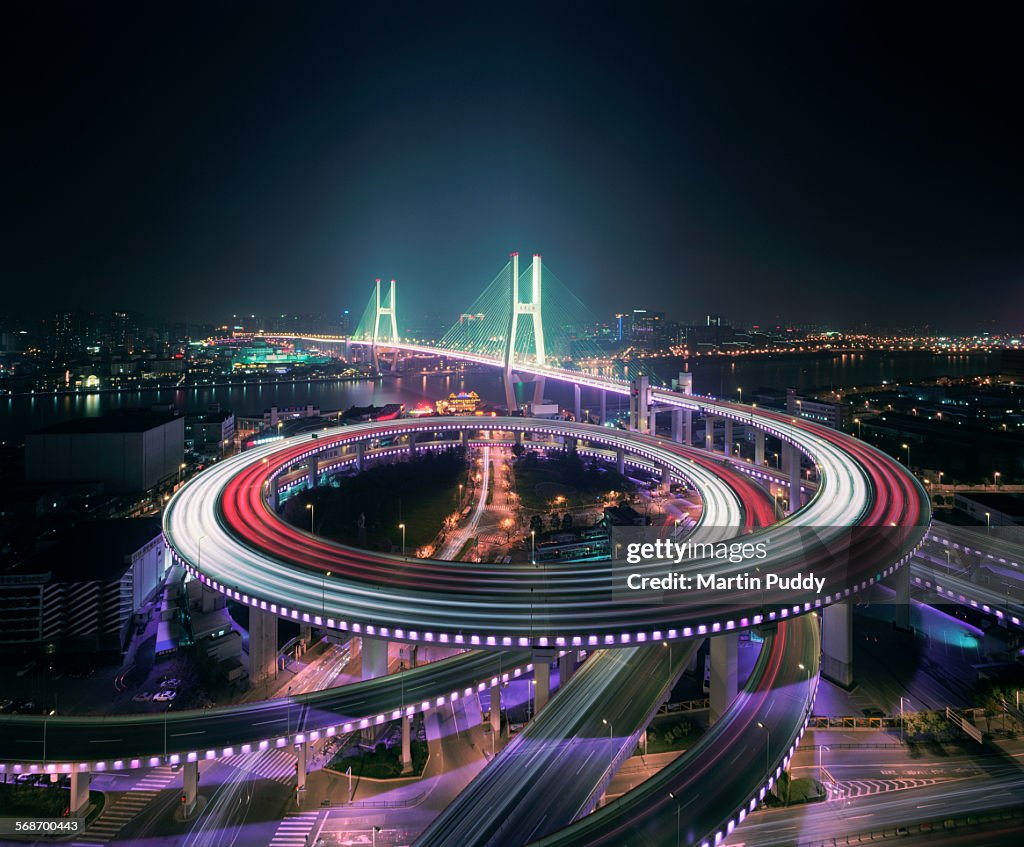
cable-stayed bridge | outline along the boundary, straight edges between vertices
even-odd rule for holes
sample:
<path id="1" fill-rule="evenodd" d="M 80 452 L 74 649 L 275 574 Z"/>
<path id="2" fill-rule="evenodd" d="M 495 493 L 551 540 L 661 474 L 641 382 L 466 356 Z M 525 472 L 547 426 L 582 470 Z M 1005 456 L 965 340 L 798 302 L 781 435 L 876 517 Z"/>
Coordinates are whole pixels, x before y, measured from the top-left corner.
<path id="1" fill-rule="evenodd" d="M 533 255 L 531 263 L 521 270 L 519 253 L 512 253 L 507 263 L 439 340 L 418 339 L 402 332 L 396 280 L 376 280 L 360 320 L 349 337 L 268 333 L 265 337 L 286 337 L 325 341 L 338 341 L 370 347 L 376 368 L 380 368 L 380 355 L 402 351 L 430 355 L 445 354 L 462 360 L 501 368 L 504 372 L 506 400 L 509 410 L 517 409 L 514 388 L 515 382 L 533 382 L 533 402 L 541 403 L 547 377 L 572 383 L 578 388 L 589 387 L 627 396 L 635 379 L 645 377 L 648 385 L 661 382 L 642 361 L 626 361 L 607 352 L 594 337 L 599 322 L 587 306 L 545 266 L 539 253 Z"/>

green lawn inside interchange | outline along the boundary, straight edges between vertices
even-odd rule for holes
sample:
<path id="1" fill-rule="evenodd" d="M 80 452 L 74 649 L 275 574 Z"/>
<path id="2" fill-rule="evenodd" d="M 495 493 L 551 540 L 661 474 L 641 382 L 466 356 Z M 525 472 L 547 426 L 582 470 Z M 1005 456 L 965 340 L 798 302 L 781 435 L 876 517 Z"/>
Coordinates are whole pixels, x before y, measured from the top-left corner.
<path id="1" fill-rule="evenodd" d="M 465 450 L 458 448 L 437 454 L 429 453 L 410 461 L 370 468 L 354 477 L 340 477 L 335 485 L 322 485 L 315 489 L 305 489 L 285 502 L 284 519 L 296 527 L 309 530 L 311 526 L 311 511 L 305 507 L 312 503 L 316 534 L 350 545 L 385 551 L 402 544 L 401 522 L 406 526 L 406 549 L 411 555 L 418 547 L 432 542 L 443 525 L 445 517 L 453 513 L 457 505 L 459 482 L 465 484 L 466 468 Z M 365 515 L 365 545 L 360 537 L 358 522 L 361 513 Z"/>
<path id="2" fill-rule="evenodd" d="M 332 759 L 327 767 L 345 774 L 350 766 L 354 777 L 364 776 L 373 779 L 389 779 L 420 776 L 428 758 L 428 745 L 426 741 L 416 740 L 409 745 L 412 759 L 412 772 L 403 775 L 398 752 L 388 748 L 383 744 L 377 744 L 374 750 L 352 755 L 342 755 L 347 751 L 342 751 Z"/>
<path id="3" fill-rule="evenodd" d="M 633 491 L 634 485 L 613 468 L 589 460 L 585 461 L 576 455 L 552 455 L 546 459 L 540 459 L 531 451 L 515 462 L 515 485 L 523 507 L 532 510 L 551 510 L 554 499 L 559 496 L 567 498 L 555 508 L 559 510 L 594 504 L 595 500 L 613 490 L 621 493 Z"/>

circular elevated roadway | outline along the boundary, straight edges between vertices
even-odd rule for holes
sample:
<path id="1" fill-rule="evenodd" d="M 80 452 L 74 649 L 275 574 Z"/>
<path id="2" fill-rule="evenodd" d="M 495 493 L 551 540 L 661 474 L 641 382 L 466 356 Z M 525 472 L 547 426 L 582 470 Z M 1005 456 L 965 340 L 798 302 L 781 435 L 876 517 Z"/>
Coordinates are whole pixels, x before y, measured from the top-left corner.
<path id="1" fill-rule="evenodd" d="M 850 437 L 808 423 L 738 405 L 701 401 L 705 410 L 744 421 L 799 447 L 817 466 L 821 484 L 809 503 L 794 515 L 744 540 L 768 539 L 770 557 L 760 564 L 762 571 L 788 575 L 811 572 L 827 579 L 824 596 L 811 590 L 790 592 L 781 606 L 765 608 L 763 592 L 733 593 L 727 607 L 710 593 L 686 604 L 640 602 L 613 591 L 612 567 L 585 563 L 548 563 L 544 567 L 456 563 L 398 557 L 344 547 L 285 524 L 268 505 L 265 493 L 276 478 L 315 455 L 329 460 L 359 441 L 462 430 L 527 433 L 625 451 L 664 467 L 703 490 L 706 513 L 727 527 L 750 525 L 721 492 L 722 466 L 707 453 L 657 438 L 578 423 L 511 418 L 479 418 L 386 422 L 339 428 L 269 444 L 220 463 L 183 486 L 165 511 L 164 531 L 175 558 L 209 586 L 247 604 L 285 617 L 373 636 L 478 647 L 545 646 L 612 646 L 714 633 L 779 620 L 841 599 L 903 565 L 922 539 L 929 519 L 927 497 L 915 478 L 889 457 Z M 713 560 L 696 560 L 672 569 L 691 573 L 750 571 L 750 565 L 729 566 Z M 647 563 L 629 567 L 639 575 L 664 576 L 666 563 Z M 812 528 L 814 543 L 792 529 Z M 851 527 L 875 527 L 879 531 L 851 532 Z"/>

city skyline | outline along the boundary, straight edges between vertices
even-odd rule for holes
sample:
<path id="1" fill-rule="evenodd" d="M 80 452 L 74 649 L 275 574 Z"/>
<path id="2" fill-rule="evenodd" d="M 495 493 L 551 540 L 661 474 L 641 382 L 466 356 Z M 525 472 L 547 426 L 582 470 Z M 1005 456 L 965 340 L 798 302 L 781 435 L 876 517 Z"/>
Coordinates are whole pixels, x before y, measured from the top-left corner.
<path id="1" fill-rule="evenodd" d="M 55 301 L 78 307 L 143 309 L 194 321 L 213 311 L 293 312 L 296 299 L 327 313 L 350 307 L 378 275 L 406 284 L 410 310 L 454 312 L 493 276 L 510 250 L 537 251 L 600 315 L 632 304 L 683 316 L 727 311 L 737 322 L 857 323 L 884 315 L 950 332 L 974 330 L 992 316 L 978 290 L 1003 303 L 1007 322 L 1021 312 L 1021 253 L 1016 233 L 1015 117 L 1009 110 L 1014 74 L 1002 65 L 999 22 L 936 16 L 923 23 L 907 11 L 850 18 L 844 10 L 745 10 L 741 24 L 725 24 L 692 11 L 646 15 L 529 8 L 514 19 L 489 22 L 456 5 L 425 13 L 405 5 L 390 16 L 322 7 L 289 14 L 260 9 L 239 22 L 228 7 L 155 19 L 151 12 L 70 8 L 45 23 L 30 12 L 15 22 L 11 59 L 18 79 L 8 160 L 24 164 L 12 174 L 4 274 L 13 283 L 8 309 L 36 311 Z"/>

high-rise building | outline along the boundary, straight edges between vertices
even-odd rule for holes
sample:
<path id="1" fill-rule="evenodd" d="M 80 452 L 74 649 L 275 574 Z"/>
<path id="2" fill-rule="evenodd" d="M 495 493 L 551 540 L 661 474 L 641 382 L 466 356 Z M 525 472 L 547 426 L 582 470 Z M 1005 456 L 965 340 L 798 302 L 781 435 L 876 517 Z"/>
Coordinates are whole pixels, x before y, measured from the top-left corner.
<path id="1" fill-rule="evenodd" d="M 665 317 L 664 312 L 652 311 L 641 309 L 635 309 L 632 314 L 631 327 L 631 340 L 634 345 L 648 349 L 654 349 L 662 346 L 664 339 Z"/>

